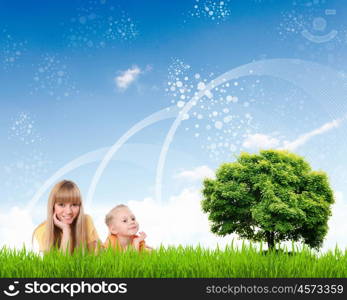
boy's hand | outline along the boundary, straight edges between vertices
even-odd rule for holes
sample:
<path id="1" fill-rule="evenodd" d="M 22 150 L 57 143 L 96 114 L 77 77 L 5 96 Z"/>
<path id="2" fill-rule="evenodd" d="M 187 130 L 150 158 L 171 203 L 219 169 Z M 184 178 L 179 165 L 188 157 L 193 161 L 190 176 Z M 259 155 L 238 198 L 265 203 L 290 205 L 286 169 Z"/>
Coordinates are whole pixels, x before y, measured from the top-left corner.
<path id="1" fill-rule="evenodd" d="M 144 233 L 146 232 L 139 232 L 139 241 L 144 241 L 144 239 L 148 236 Z"/>
<path id="2" fill-rule="evenodd" d="M 139 251 L 139 246 L 142 241 L 144 241 L 147 236 L 144 232 L 139 232 L 139 236 L 133 239 L 133 243 L 137 251 L 138 249 Z"/>

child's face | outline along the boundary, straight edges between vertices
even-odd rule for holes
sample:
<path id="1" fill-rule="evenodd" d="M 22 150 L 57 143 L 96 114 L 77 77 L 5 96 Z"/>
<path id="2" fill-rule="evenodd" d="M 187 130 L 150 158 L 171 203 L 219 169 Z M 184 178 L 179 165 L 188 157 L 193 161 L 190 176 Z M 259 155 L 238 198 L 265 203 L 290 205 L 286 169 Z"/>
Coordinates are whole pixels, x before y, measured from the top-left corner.
<path id="1" fill-rule="evenodd" d="M 137 233 L 138 229 L 139 229 L 139 225 L 134 215 L 128 208 L 124 207 L 118 209 L 115 213 L 114 217 L 109 227 L 111 233 L 116 235 L 125 236 L 131 236 Z"/>
<path id="2" fill-rule="evenodd" d="M 78 215 L 79 215 L 80 207 L 78 204 L 68 203 L 60 203 L 58 202 L 54 204 L 54 211 L 56 214 L 58 219 L 62 222 L 66 224 L 71 225 Z"/>

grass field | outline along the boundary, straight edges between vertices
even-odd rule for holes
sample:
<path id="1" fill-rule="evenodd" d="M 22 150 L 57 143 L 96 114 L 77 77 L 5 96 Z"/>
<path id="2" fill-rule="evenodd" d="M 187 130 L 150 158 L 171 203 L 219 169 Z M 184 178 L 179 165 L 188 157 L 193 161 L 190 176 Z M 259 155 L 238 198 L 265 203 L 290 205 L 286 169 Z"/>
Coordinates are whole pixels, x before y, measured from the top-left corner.
<path id="1" fill-rule="evenodd" d="M 301 250 L 286 252 L 287 251 L 267 252 L 259 250 L 252 246 L 244 246 L 239 249 L 230 246 L 223 250 L 212 250 L 199 247 L 162 247 L 149 253 L 139 253 L 131 251 L 120 253 L 113 251 L 104 251 L 98 255 L 77 253 L 70 255 L 65 255 L 57 251 L 53 251 L 43 256 L 24 250 L 13 250 L 5 248 L 0 249 L 0 277 L 55 277 L 113 277 L 142 278 L 146 277 L 155 278 L 168 278 L 231 277 L 339 277 L 347 277 L 347 249 L 344 251 L 337 249 L 318 255 L 306 248 Z"/>

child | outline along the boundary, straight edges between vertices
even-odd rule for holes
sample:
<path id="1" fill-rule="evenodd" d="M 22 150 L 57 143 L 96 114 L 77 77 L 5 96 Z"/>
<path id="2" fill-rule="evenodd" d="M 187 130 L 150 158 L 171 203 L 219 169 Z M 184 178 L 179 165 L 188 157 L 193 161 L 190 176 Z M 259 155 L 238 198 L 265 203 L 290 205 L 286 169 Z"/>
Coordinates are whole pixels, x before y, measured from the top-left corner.
<path id="1" fill-rule="evenodd" d="M 115 207 L 106 215 L 105 222 L 109 229 L 109 235 L 106 240 L 104 244 L 105 248 L 111 247 L 118 250 L 123 251 L 132 246 L 136 251 L 151 250 L 153 249 L 145 244 L 146 233 L 140 232 L 138 236 L 136 234 L 139 228 L 139 225 L 134 215 L 129 208 L 125 205 L 122 204 Z"/>

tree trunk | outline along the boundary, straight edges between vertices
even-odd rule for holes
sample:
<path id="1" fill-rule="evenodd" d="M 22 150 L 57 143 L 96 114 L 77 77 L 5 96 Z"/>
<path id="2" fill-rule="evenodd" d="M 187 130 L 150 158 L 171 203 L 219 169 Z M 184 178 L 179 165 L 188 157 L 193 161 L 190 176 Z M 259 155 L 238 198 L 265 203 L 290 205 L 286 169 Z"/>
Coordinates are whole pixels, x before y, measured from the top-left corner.
<path id="1" fill-rule="evenodd" d="M 274 232 L 266 232 L 266 237 L 269 250 L 273 250 L 275 247 L 274 236 Z"/>

